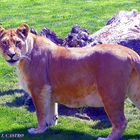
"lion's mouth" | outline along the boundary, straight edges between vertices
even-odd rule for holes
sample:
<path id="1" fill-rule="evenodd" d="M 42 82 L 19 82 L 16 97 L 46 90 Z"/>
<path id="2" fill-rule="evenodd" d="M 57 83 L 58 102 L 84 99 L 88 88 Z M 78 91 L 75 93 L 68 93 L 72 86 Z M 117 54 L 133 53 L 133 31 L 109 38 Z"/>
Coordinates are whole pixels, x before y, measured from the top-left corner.
<path id="1" fill-rule="evenodd" d="M 9 62 L 7 63 L 13 64 L 17 62 L 18 60 L 11 59 L 6 61 Z"/>

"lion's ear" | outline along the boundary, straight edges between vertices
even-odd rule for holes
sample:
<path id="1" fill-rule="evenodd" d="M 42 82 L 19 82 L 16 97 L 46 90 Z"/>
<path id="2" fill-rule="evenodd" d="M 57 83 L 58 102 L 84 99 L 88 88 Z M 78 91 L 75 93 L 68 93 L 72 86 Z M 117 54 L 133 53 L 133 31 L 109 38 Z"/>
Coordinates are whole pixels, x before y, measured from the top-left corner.
<path id="1" fill-rule="evenodd" d="M 17 32 L 19 36 L 20 36 L 24 39 L 26 39 L 28 35 L 30 29 L 28 25 L 27 24 L 23 24 L 21 25 L 17 28 Z"/>
<path id="2" fill-rule="evenodd" d="M 4 34 L 5 29 L 2 27 L 0 27 L 0 39 Z"/>

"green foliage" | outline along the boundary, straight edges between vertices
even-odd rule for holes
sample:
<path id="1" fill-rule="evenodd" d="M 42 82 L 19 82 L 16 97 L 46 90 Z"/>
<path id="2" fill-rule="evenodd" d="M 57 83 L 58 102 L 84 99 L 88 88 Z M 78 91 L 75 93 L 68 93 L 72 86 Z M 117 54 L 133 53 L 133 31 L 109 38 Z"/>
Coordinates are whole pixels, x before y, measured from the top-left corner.
<path id="1" fill-rule="evenodd" d="M 76 0 L 78 1 L 70 0 L 55 0 L 51 1 L 47 0 L 37 0 L 39 1 L 31 0 L 11 0 L 13 1 L 7 0 L 1 0 L 0 7 L 0 23 L 5 27 L 16 27 L 20 24 L 24 22 L 29 24 L 30 26 L 34 26 L 38 31 L 42 29 L 43 27 L 47 27 L 58 33 L 59 36 L 65 37 L 70 30 L 71 28 L 74 24 L 78 24 L 82 26 L 83 27 L 88 28 L 91 32 L 91 33 L 98 30 L 104 25 L 105 25 L 107 20 L 112 17 L 115 13 L 121 10 L 131 10 L 135 8 L 140 10 L 140 2 L 137 0 L 130 1 L 128 0 Z"/>
<path id="2" fill-rule="evenodd" d="M 57 33 L 61 37 L 65 37 L 71 29 L 74 24 L 78 24 L 82 27 L 86 28 L 92 33 L 100 29 L 106 24 L 107 20 L 111 18 L 115 13 L 121 10 L 130 10 L 135 9 L 140 10 L 140 1 L 138 0 L 87 0 L 52 0 L 54 1 L 46 0 L 0 0 L 0 24 L 6 28 L 11 28 L 19 26 L 22 23 L 27 23 L 31 26 L 33 26 L 39 31 L 44 27 L 49 28 Z M 85 121 L 78 119 L 74 117 L 60 117 L 58 122 L 58 126 L 51 128 L 42 135 L 32 136 L 27 133 L 27 128 L 34 127 L 36 126 L 36 117 L 35 113 L 30 113 L 26 108 L 23 103 L 23 94 L 13 90 L 12 89 L 18 88 L 18 80 L 16 75 L 14 72 L 15 68 L 8 66 L 4 60 L 0 56 L 0 140 L 1 138 L 1 134 L 9 133 L 15 133 L 24 134 L 23 139 L 30 140 L 30 139 L 41 140 L 73 140 L 77 139 L 82 140 L 92 140 L 97 139 L 98 136 L 107 136 L 111 129 L 109 126 L 108 122 L 99 120 L 93 121 Z M 129 122 L 123 138 L 125 140 L 131 139 L 136 140 L 140 139 L 139 131 L 140 129 L 140 112 L 127 100 L 125 112 Z"/>

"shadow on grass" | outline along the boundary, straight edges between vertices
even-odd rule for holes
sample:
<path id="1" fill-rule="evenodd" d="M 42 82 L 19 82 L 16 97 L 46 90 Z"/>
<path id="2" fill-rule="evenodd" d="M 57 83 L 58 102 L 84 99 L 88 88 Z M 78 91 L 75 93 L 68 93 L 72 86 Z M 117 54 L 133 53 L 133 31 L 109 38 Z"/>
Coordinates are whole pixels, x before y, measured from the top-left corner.
<path id="1" fill-rule="evenodd" d="M 1 92 L 0 90 L 0 96 L 8 95 L 12 95 L 16 93 L 19 94 L 23 95 L 19 97 L 15 97 L 15 99 L 14 100 L 10 102 L 7 102 L 4 104 L 10 107 L 20 107 L 24 105 L 25 105 L 25 101 L 28 96 L 28 95 L 24 90 L 20 89 L 12 89 L 10 90 Z"/>
<path id="2" fill-rule="evenodd" d="M 98 138 L 96 137 L 86 133 L 79 132 L 72 130 L 56 129 L 55 127 L 54 129 L 50 128 L 44 133 L 43 134 L 35 135 L 31 135 L 27 133 L 27 128 L 24 129 L 15 129 L 11 131 L 5 131 L 0 133 L 0 138 L 2 135 L 4 139 L 5 138 L 6 140 L 6 135 L 7 133 L 9 137 L 10 134 L 19 134 L 19 137 L 17 138 L 24 140 L 32 140 L 30 139 L 37 140 L 76 140 L 74 139 L 79 140 L 95 140 Z"/>
<path id="3" fill-rule="evenodd" d="M 0 96 L 9 95 L 17 93 L 23 94 L 21 93 L 27 94 L 24 90 L 20 89 L 10 89 L 12 90 L 4 91 L 0 91 Z"/>
<path id="4" fill-rule="evenodd" d="M 17 138 L 23 140 L 32 140 L 30 139 L 37 140 L 76 140 L 74 139 L 79 140 L 98 140 L 96 139 L 100 136 L 101 137 L 107 137 L 107 135 L 106 134 L 102 134 L 102 132 L 94 135 L 94 134 L 95 133 L 91 134 L 88 134 L 84 132 L 78 132 L 73 130 L 69 130 L 54 128 L 49 128 L 45 133 L 37 135 L 32 135 L 28 134 L 27 129 L 28 128 L 23 128 L 25 129 L 15 129 L 11 131 L 5 131 L 0 133 L 0 138 L 6 139 L 10 137 L 8 136 L 12 136 L 10 139 L 14 139 L 16 138 L 15 137 Z M 123 140 L 140 140 L 140 134 L 135 134 L 137 135 L 124 135 L 122 139 Z M 15 136 L 14 138 L 13 136 Z M 93 131 L 94 132 L 94 129 Z M 9 137 L 6 137 L 7 136 Z"/>
<path id="5" fill-rule="evenodd" d="M 25 103 L 25 96 L 27 95 L 24 95 L 22 96 L 14 98 L 16 99 L 11 102 L 6 102 L 6 106 L 13 107 L 20 107 L 24 105 Z"/>
<path id="6" fill-rule="evenodd" d="M 99 121 L 93 126 L 91 127 L 94 129 L 101 129 L 102 130 L 103 129 L 112 127 L 112 126 L 108 118 L 106 119 L 102 119 Z M 106 117 L 105 116 L 105 118 L 106 118 Z"/>
<path id="7" fill-rule="evenodd" d="M 35 112 L 35 108 L 31 98 L 28 93 L 21 89 L 11 89 L 13 90 L 3 91 L 5 92 L 0 92 L 0 96 L 8 95 L 12 95 L 17 93 L 18 94 L 19 94 L 23 95 L 19 97 L 15 97 L 15 99 L 10 102 L 7 102 L 4 104 L 10 107 L 17 107 L 26 106 L 27 110 L 31 112 Z"/>
<path id="8" fill-rule="evenodd" d="M 122 138 L 122 140 L 140 140 L 140 134 L 135 134 L 137 135 L 124 135 Z"/>

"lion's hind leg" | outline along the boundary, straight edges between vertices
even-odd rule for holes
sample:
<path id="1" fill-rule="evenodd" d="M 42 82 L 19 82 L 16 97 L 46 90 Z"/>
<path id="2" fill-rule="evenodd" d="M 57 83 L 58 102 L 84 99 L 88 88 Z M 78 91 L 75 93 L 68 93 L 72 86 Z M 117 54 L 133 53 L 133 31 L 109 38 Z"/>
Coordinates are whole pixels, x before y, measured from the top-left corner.
<path id="1" fill-rule="evenodd" d="M 101 96 L 102 101 L 104 105 L 104 108 L 111 122 L 112 126 L 112 131 L 108 136 L 107 138 L 103 138 L 99 137 L 98 140 L 119 140 L 122 136 L 125 129 L 127 125 L 127 121 L 124 114 L 124 109 L 125 93 L 126 91 L 125 84 L 122 84 L 124 83 L 118 85 L 114 83 L 112 83 L 112 87 L 109 86 L 109 84 L 105 84 L 107 85 L 105 86 L 100 85 L 99 93 Z M 122 88 L 123 87 L 125 88 Z"/>
<path id="2" fill-rule="evenodd" d="M 107 138 L 100 138 L 99 136 L 98 140 L 119 140 L 122 136 L 125 129 L 127 125 L 127 121 L 124 114 L 124 99 L 116 101 L 117 99 L 110 97 L 110 99 L 105 97 L 102 98 L 105 110 L 111 122 L 112 126 L 112 131 L 108 136 Z"/>

